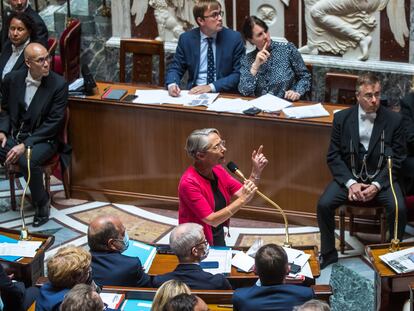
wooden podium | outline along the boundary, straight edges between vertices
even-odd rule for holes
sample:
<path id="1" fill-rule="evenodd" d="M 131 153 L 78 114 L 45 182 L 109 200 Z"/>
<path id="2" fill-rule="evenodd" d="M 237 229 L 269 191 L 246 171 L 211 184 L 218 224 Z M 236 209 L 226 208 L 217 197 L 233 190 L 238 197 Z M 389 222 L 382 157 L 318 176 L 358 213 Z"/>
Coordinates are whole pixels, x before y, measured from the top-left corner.
<path id="1" fill-rule="evenodd" d="M 32 241 L 42 241 L 42 245 L 40 247 L 37 251 L 35 257 L 32 258 L 24 257 L 16 261 L 7 261 L 0 258 L 0 262 L 5 269 L 8 274 L 12 274 L 13 273 L 16 280 L 24 282 L 26 287 L 29 286 L 35 285 L 37 279 L 44 275 L 44 263 L 45 251 L 53 244 L 54 240 L 54 236 L 32 233 L 29 232 Z M 18 240 L 20 236 L 20 231 L 4 228 L 0 228 L 0 234 Z"/>
<path id="2" fill-rule="evenodd" d="M 395 302 L 404 302 L 401 295 L 406 295 L 408 299 L 409 286 L 411 282 L 414 282 L 414 272 L 399 274 L 396 273 L 378 257 L 388 253 L 389 243 L 386 244 L 368 245 L 365 249 L 367 255 L 376 273 L 377 300 L 377 304 L 380 304 L 380 310 L 392 310 L 391 306 L 397 310 L 397 306 L 395 306 Z M 400 244 L 400 249 L 408 248 L 414 246 L 414 242 L 404 242 Z M 398 296 L 398 299 L 393 299 L 394 295 Z"/>

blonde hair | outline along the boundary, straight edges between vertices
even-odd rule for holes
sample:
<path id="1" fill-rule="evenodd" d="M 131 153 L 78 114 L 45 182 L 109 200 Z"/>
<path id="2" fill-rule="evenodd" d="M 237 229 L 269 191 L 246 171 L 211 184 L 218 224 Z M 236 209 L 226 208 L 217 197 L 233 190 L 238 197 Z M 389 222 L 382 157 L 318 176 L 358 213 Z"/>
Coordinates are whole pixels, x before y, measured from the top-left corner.
<path id="1" fill-rule="evenodd" d="M 151 311 L 164 311 L 164 308 L 170 299 L 182 293 L 191 294 L 191 292 L 188 286 L 180 280 L 176 280 L 172 279 L 162 284 L 160 288 L 157 291 L 154 297 L 151 309 Z"/>
<path id="2" fill-rule="evenodd" d="M 61 288 L 71 288 L 75 285 L 81 282 L 83 276 L 86 276 L 91 263 L 91 254 L 83 248 L 70 245 L 65 247 L 60 248 L 56 254 L 51 258 L 49 260 L 47 264 L 48 279 L 54 287 Z"/>

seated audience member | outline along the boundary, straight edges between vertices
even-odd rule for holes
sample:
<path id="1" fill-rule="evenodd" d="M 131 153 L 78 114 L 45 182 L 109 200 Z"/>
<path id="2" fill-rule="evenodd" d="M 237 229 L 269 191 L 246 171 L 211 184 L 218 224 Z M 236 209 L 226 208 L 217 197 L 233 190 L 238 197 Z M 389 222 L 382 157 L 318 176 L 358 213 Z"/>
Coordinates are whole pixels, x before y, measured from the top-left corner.
<path id="1" fill-rule="evenodd" d="M 197 296 L 190 294 L 183 293 L 176 296 L 170 299 L 166 306 L 166 311 L 208 311 L 209 309 L 207 305 L 202 299 Z"/>
<path id="2" fill-rule="evenodd" d="M 309 301 L 300 306 L 295 307 L 293 310 L 296 311 L 330 311 L 330 308 L 328 304 L 322 301 L 314 299 L 313 299 Z"/>
<path id="3" fill-rule="evenodd" d="M 1 92 L 2 96 L 0 118 L 0 162 L 5 165 L 18 163 L 22 173 L 27 181 L 27 160 L 24 154 L 26 147 L 32 146 L 32 153 L 30 167 L 31 179 L 29 185 L 32 201 L 35 211 L 33 221 L 33 227 L 38 227 L 49 221 L 50 197 L 44 186 L 42 165 L 56 153 L 59 143 L 58 135 L 63 124 L 68 94 L 68 88 L 64 78 L 50 71 L 49 54 L 45 47 L 38 43 L 30 43 L 25 49 L 24 53 L 27 69 L 13 71 L 6 75 L 1 84 Z"/>
<path id="4" fill-rule="evenodd" d="M 5 75 L 11 71 L 26 68 L 25 60 L 23 51 L 28 44 L 36 40 L 36 36 L 34 23 L 29 16 L 24 13 L 13 12 L 10 16 L 10 24 L 8 32 L 9 40 L 6 41 L 3 47 L 0 57 L 0 67 L 1 81 L 5 76 Z"/>
<path id="5" fill-rule="evenodd" d="M 51 257 L 47 263 L 47 275 L 49 281 L 40 288 L 40 293 L 39 297 L 36 301 L 36 311 L 57 311 L 59 308 L 66 294 L 77 284 L 94 284 L 92 281 L 90 268 L 91 260 L 91 254 L 83 248 L 70 245 L 59 249 L 55 255 Z"/>
<path id="6" fill-rule="evenodd" d="M 100 286 L 119 286 L 142 287 L 152 287 L 151 279 L 143 270 L 141 262 L 139 258 L 126 256 L 121 253 L 128 248 L 129 242 L 129 238 L 126 230 L 119 217 L 108 215 L 96 217 L 90 224 L 88 230 L 88 243 L 92 257 L 92 272 L 93 280 Z"/>
<path id="7" fill-rule="evenodd" d="M 406 156 L 406 148 L 401 115 L 380 105 L 381 87 L 380 80 L 374 75 L 370 73 L 359 76 L 356 85 L 356 97 L 358 104 L 334 114 L 331 138 L 327 156 L 327 162 L 333 177 L 319 200 L 317 208 L 317 217 L 320 230 L 321 246 L 321 252 L 320 265 L 322 269 L 338 261 L 338 255 L 335 246 L 335 210 L 344 203 L 349 202 L 360 204 L 367 202 L 373 202 L 385 207 L 390 236 L 394 238 L 394 225 L 396 205 L 389 179 L 388 171 L 387 156 L 392 156 L 393 181 L 398 207 L 398 239 L 402 239 L 405 230 L 406 218 L 406 211 L 404 199 L 398 179 L 402 163 Z"/>
<path id="8" fill-rule="evenodd" d="M 240 75 L 240 59 L 244 55 L 245 50 L 240 33 L 227 28 L 223 27 L 223 13 L 220 2 L 215 0 L 200 0 L 195 3 L 193 10 L 194 18 L 199 27 L 190 30 L 180 35 L 174 59 L 168 69 L 166 76 L 166 83 L 170 96 L 179 96 L 180 92 L 180 81 L 188 70 L 188 80 L 187 87 L 192 94 L 198 94 L 212 92 L 236 91 Z"/>
<path id="9" fill-rule="evenodd" d="M 30 5 L 28 0 L 8 0 L 11 10 L 6 10 L 2 20 L 1 41 L 1 47 L 4 48 L 5 43 L 8 38 L 8 31 L 10 23 L 11 18 L 9 17 L 15 12 L 19 13 L 23 13 L 30 17 L 34 24 L 36 33 L 37 41 L 45 47 L 47 48 L 48 36 L 48 31 L 46 26 L 43 20 L 40 16 Z"/>
<path id="10" fill-rule="evenodd" d="M 38 287 L 31 287 L 25 290 L 25 286 L 23 282 L 16 282 L 12 281 L 11 277 L 7 275 L 2 265 L 0 265 L 0 287 L 1 299 L 3 303 L 3 311 L 24 311 L 28 309 L 33 302 L 37 297 L 39 293 Z"/>
<path id="11" fill-rule="evenodd" d="M 241 94 L 247 96 L 261 96 L 269 93 L 278 97 L 293 101 L 299 100 L 304 94 L 310 91 L 311 85 L 311 76 L 306 67 L 300 53 L 292 43 L 288 42 L 277 42 L 271 40 L 267 24 L 263 21 L 255 16 L 251 16 L 246 19 L 242 30 L 244 38 L 256 47 L 255 50 L 247 54 L 241 59 L 240 80 L 238 88 Z"/>
<path id="12" fill-rule="evenodd" d="M 411 195 L 414 194 L 414 89 L 402 99 L 400 103 L 401 109 L 401 113 L 403 117 L 403 124 L 407 147 L 407 157 L 403 162 L 401 170 L 405 189 L 407 194 Z"/>
<path id="13" fill-rule="evenodd" d="M 312 289 L 304 286 L 285 284 L 285 278 L 289 271 L 287 255 L 283 248 L 274 244 L 268 244 L 261 247 L 256 254 L 255 259 L 255 270 L 259 277 L 261 285 L 256 285 L 246 288 L 240 288 L 236 290 L 233 295 L 233 306 L 234 310 L 245 311 L 253 310 L 258 311 L 264 311 L 291 310 L 294 306 L 299 305 L 313 298 L 314 294 Z"/>
<path id="14" fill-rule="evenodd" d="M 151 311 L 165 311 L 165 307 L 168 301 L 172 298 L 182 293 L 191 294 L 191 292 L 187 285 L 181 281 L 177 280 L 169 280 L 161 285 L 158 289 L 154 297 L 151 309 Z"/>
<path id="15" fill-rule="evenodd" d="M 103 311 L 101 310 L 110 311 L 114 310 L 108 308 L 104 309 L 104 304 L 100 296 L 96 291 L 96 290 L 93 286 L 85 284 L 77 284 L 66 294 L 62 303 L 60 307 L 60 311 Z"/>
<path id="16" fill-rule="evenodd" d="M 213 275 L 213 274 L 206 272 L 200 267 L 200 262 L 208 256 L 209 249 L 209 245 L 206 239 L 201 225 L 193 223 L 186 223 L 178 226 L 171 232 L 170 239 L 170 244 L 171 250 L 175 253 L 179 260 L 179 264 L 174 271 L 166 274 L 154 277 L 153 283 L 155 287 L 158 287 L 165 282 L 172 279 L 181 280 L 192 289 L 231 289 L 231 286 L 223 274 L 219 274 Z"/>

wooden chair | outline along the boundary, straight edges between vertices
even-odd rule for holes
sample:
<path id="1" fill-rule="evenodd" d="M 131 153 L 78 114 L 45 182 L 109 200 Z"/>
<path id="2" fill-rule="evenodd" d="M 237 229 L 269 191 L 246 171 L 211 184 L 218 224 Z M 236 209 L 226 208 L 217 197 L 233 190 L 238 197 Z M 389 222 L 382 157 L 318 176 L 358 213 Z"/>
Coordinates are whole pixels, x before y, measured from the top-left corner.
<path id="1" fill-rule="evenodd" d="M 155 40 L 141 39 L 137 39 L 121 39 L 120 50 L 120 82 L 125 82 L 126 70 L 126 53 L 132 53 L 132 82 L 154 84 L 152 79 L 153 57 L 156 54 L 159 58 L 158 68 L 159 76 L 158 86 L 164 86 L 164 47 L 163 42 Z"/>
<path id="2" fill-rule="evenodd" d="M 56 38 L 49 38 L 48 41 L 48 52 L 51 58 L 50 65 L 50 69 L 54 71 L 55 61 L 55 52 L 58 44 Z"/>
<path id="3" fill-rule="evenodd" d="M 60 55 L 55 57 L 55 71 L 60 74 L 64 76 L 67 82 L 70 83 L 77 79 L 80 75 L 80 55 L 81 33 L 81 26 L 80 21 L 76 19 L 72 19 L 70 23 L 67 27 L 63 32 L 60 38 L 59 43 L 59 47 Z"/>
<path id="4" fill-rule="evenodd" d="M 58 168 L 61 163 L 60 158 L 60 154 L 56 153 L 52 158 L 42 165 L 42 169 L 44 173 L 44 178 L 45 188 L 48 193 L 50 198 L 50 178 L 54 171 Z M 15 181 L 16 175 L 21 173 L 21 170 L 18 164 L 12 164 L 6 167 L 6 172 L 8 176 L 9 180 L 10 188 L 10 197 L 12 210 L 16 210 Z M 69 168 L 65 169 L 61 166 L 60 167 L 62 174 L 62 180 L 66 199 L 70 199 L 70 181 Z M 68 143 L 68 126 L 70 114 L 67 106 L 65 113 L 64 122 L 60 135 L 60 141 L 66 144 Z"/>
<path id="5" fill-rule="evenodd" d="M 327 72 L 325 78 L 325 102 L 332 102 L 332 95 L 337 94 L 334 100 L 337 104 L 342 104 L 351 105 L 356 104 L 356 98 L 355 94 L 356 84 L 358 77 L 357 75 L 342 73 Z"/>
<path id="6" fill-rule="evenodd" d="M 387 229 L 386 222 L 386 214 L 385 207 L 378 205 L 371 204 L 367 203 L 357 203 L 349 202 L 339 207 L 340 231 L 340 250 L 343 255 L 345 252 L 345 238 L 344 234 L 345 230 L 345 215 L 348 214 L 349 216 L 349 228 L 350 236 L 354 236 L 355 230 L 354 218 L 360 216 L 366 218 L 372 218 L 376 220 L 380 225 L 381 244 L 386 242 L 386 233 Z"/>

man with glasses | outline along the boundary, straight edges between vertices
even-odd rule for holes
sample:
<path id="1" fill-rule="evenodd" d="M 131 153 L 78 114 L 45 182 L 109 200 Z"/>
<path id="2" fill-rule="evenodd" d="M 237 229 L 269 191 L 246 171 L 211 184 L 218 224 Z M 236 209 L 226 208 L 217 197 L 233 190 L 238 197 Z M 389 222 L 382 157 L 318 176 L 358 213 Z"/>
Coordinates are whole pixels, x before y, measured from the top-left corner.
<path id="1" fill-rule="evenodd" d="M 206 272 L 200 267 L 200 262 L 208 256 L 209 249 L 209 245 L 206 239 L 201 225 L 194 223 L 186 223 L 178 226 L 171 232 L 170 239 L 170 244 L 171 250 L 175 253 L 179 260 L 179 264 L 174 271 L 163 275 L 156 276 L 153 281 L 154 287 L 159 287 L 165 282 L 172 279 L 179 280 L 183 282 L 192 289 L 203 289 L 220 290 L 231 289 L 231 286 L 223 274 L 219 274 L 213 275 L 213 274 Z"/>
<path id="2" fill-rule="evenodd" d="M 58 135 L 63 124 L 68 94 L 67 84 L 62 77 L 50 71 L 50 65 L 48 52 L 45 47 L 38 43 L 31 43 L 25 48 L 24 55 L 27 68 L 11 72 L 5 76 L 1 86 L 2 99 L 0 117 L 0 162 L 5 165 L 18 164 L 26 180 L 28 176 L 27 158 L 24 154 L 26 148 L 31 148 L 32 152 L 30 164 L 31 179 L 29 185 L 33 205 L 35 210 L 33 226 L 37 227 L 47 222 L 49 218 L 50 198 L 43 184 L 43 174 L 41 165 L 51 158 L 57 151 L 59 142 Z"/>
<path id="3" fill-rule="evenodd" d="M 175 55 L 166 75 L 166 85 L 171 96 L 179 96 L 180 92 L 180 82 L 186 71 L 188 71 L 188 80 L 187 87 L 192 94 L 199 94 L 213 92 L 233 91 L 237 90 L 240 74 L 240 60 L 245 52 L 244 45 L 240 33 L 234 31 L 223 27 L 223 14 L 220 3 L 214 0 L 200 0 L 195 5 L 193 9 L 194 18 L 199 27 L 184 33 L 180 36 Z"/>
<path id="4" fill-rule="evenodd" d="M 334 234 L 335 224 L 335 209 L 347 201 L 358 203 L 374 202 L 385 206 L 391 238 L 394 234 L 395 203 L 389 179 L 387 161 L 388 157 L 392 158 L 393 183 L 398 203 L 398 238 L 402 239 L 406 222 L 406 214 L 404 198 L 397 180 L 397 174 L 406 155 L 401 116 L 380 105 L 381 84 L 378 78 L 372 74 L 364 74 L 357 79 L 356 96 L 358 105 L 336 113 L 334 117 L 331 140 L 327 156 L 327 162 L 334 179 L 328 186 L 319 201 L 317 208 L 317 214 L 321 237 L 321 265 L 322 269 L 338 260 Z"/>
<path id="5" fill-rule="evenodd" d="M 91 263 L 93 279 L 98 286 L 119 286 L 142 287 L 152 287 L 151 279 L 143 270 L 141 262 L 138 257 L 131 257 L 121 254 L 128 248 L 129 242 L 129 238 L 125 227 L 118 217 L 110 215 L 103 215 L 92 220 L 88 228 L 88 245 L 90 249 L 92 257 L 92 263 Z"/>

